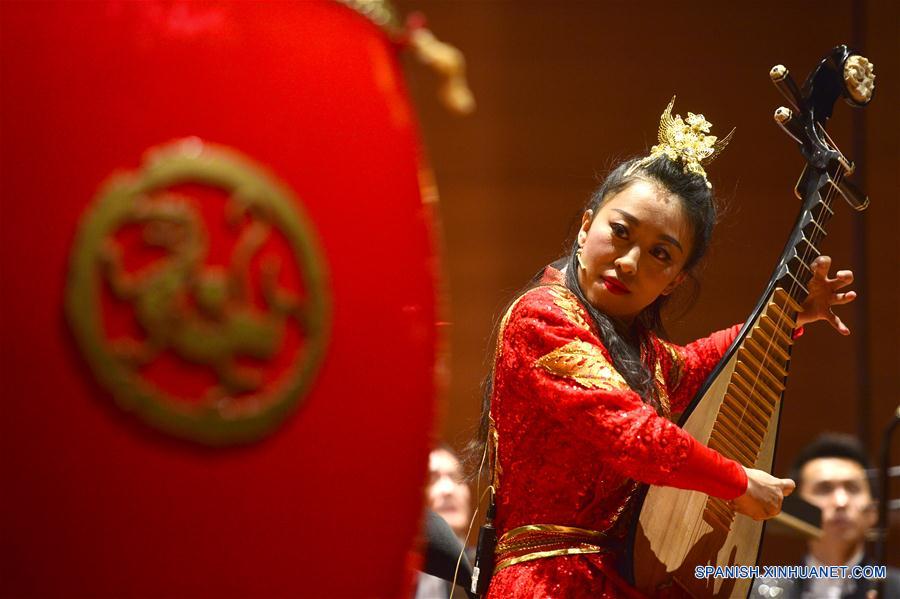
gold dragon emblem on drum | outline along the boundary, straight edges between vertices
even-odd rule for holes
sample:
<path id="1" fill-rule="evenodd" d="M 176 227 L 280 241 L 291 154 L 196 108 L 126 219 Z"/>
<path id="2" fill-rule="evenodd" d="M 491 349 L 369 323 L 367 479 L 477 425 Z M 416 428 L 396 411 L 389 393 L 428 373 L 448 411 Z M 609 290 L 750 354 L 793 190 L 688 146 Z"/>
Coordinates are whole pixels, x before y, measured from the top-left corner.
<path id="1" fill-rule="evenodd" d="M 151 149 L 139 171 L 115 174 L 105 183 L 81 221 L 72 252 L 66 302 L 69 323 L 79 347 L 100 383 L 111 391 L 117 403 L 155 427 L 176 436 L 214 445 L 253 441 L 273 430 L 302 400 L 319 367 L 327 342 L 330 305 L 325 269 L 315 232 L 291 190 L 266 170 L 233 149 L 189 138 Z"/>

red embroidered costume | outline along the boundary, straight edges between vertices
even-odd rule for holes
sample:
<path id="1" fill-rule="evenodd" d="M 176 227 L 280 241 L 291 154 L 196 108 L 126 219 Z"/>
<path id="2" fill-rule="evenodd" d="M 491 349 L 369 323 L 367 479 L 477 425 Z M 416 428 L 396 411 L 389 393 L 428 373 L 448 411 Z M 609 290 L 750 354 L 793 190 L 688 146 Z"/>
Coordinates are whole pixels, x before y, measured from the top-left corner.
<path id="1" fill-rule="evenodd" d="M 746 491 L 747 479 L 742 466 L 695 441 L 688 433 L 644 403 L 612 366 L 608 352 L 596 334 L 586 311 L 563 283 L 561 272 L 548 266 L 541 285 L 522 295 L 509 310 L 501 325 L 496 358 L 491 412 L 497 436 L 497 488 L 495 525 L 501 538 L 496 572 L 490 587 L 488 599 L 547 597 L 640 597 L 616 572 L 630 524 L 637 515 L 631 500 L 639 482 L 697 490 L 724 499 L 731 500 Z M 682 411 L 736 336 L 738 325 L 682 347 L 652 337 L 652 366 L 663 411 L 668 415 Z"/>

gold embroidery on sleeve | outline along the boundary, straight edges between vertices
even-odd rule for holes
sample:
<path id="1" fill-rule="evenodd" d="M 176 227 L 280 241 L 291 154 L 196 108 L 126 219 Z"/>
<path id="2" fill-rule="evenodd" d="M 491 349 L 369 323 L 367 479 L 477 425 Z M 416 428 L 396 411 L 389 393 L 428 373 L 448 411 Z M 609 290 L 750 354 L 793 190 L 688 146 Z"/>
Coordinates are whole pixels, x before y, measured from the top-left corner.
<path id="1" fill-rule="evenodd" d="M 654 373 L 655 377 L 655 385 L 658 397 L 663 413 L 662 415 L 667 418 L 671 418 L 671 404 L 668 393 L 666 381 L 663 374 L 661 363 L 658 359 L 655 365 Z"/>
<path id="2" fill-rule="evenodd" d="M 683 377 L 683 361 L 673 345 L 667 342 L 660 340 L 660 344 L 669 356 L 671 362 L 671 366 L 668 384 L 668 388 L 673 392 L 677 389 L 681 382 Z"/>
<path id="3" fill-rule="evenodd" d="M 503 336 L 510 317 L 517 304 L 525 297 L 525 293 L 516 298 L 509 307 L 500 322 L 496 342 L 494 362 L 497 362 L 501 356 L 502 352 L 502 348 Z"/>
<path id="4" fill-rule="evenodd" d="M 629 389 L 626 382 L 605 357 L 597 346 L 581 340 L 574 340 L 537 359 L 534 365 L 540 367 L 557 376 L 573 379 L 582 386 L 591 389 L 618 390 L 625 390 Z"/>
<path id="5" fill-rule="evenodd" d="M 554 299 L 554 304 L 562 310 L 570 321 L 580 328 L 586 331 L 590 331 L 590 327 L 582 315 L 582 308 L 567 289 L 556 286 L 548 288 L 549 292 Z"/>

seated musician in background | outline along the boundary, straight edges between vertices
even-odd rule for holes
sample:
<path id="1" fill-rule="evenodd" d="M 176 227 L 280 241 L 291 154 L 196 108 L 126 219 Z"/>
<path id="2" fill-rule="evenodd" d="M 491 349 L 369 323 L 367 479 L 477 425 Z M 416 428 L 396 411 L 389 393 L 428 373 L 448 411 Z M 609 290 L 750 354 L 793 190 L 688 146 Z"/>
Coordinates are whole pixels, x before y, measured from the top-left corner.
<path id="1" fill-rule="evenodd" d="M 430 452 L 429 459 L 429 480 L 426 490 L 427 505 L 432 511 L 445 520 L 461 543 L 464 545 L 472 513 L 471 492 L 463 474 L 461 463 L 455 452 L 448 445 L 442 444 Z M 418 577 L 414 599 L 447 599 L 450 595 L 451 581 L 422 572 Z M 451 573 L 455 567 L 455 559 L 442 570 Z M 464 597 L 465 593 L 458 590 L 455 596 Z"/>
<path id="2" fill-rule="evenodd" d="M 494 446 L 497 458 L 492 474 L 496 487 L 497 565 L 488 591 L 488 599 L 601 597 L 640 597 L 622 576 L 627 531 L 638 515 L 634 501 L 639 482 L 695 490 L 732 502 L 736 511 L 758 520 L 774 517 L 795 483 L 743 466 L 700 443 L 671 420 L 671 414 L 683 411 L 739 332 L 738 325 L 681 347 L 665 341 L 660 311 L 670 295 L 693 272 L 708 246 L 717 214 L 711 187 L 702 165 L 721 148 L 702 115 L 671 116 L 672 103 L 662 117 L 659 142 L 646 157 L 628 160 L 613 169 L 585 206 L 581 226 L 566 256 L 544 269 L 511 304 L 499 325 L 493 370 L 487 378 L 476 464 Z M 811 265 L 814 274 L 797 325 L 826 319 L 842 334 L 850 333 L 830 309 L 853 300 L 856 293 L 836 291 L 853 282 L 849 270 L 828 278 L 830 259 L 822 256 Z"/>
<path id="3" fill-rule="evenodd" d="M 447 444 L 442 444 L 430 452 L 429 459 L 429 481 L 427 489 L 427 497 L 430 508 L 447 522 L 461 542 L 465 543 L 472 511 L 471 500 L 471 492 L 463 473 L 461 463 L 455 452 Z"/>
<path id="4" fill-rule="evenodd" d="M 808 542 L 808 552 L 803 561 L 808 566 L 851 566 L 872 564 L 865 552 L 866 535 L 877 523 L 877 511 L 873 496 L 873 480 L 867 474 L 870 463 L 859 441 L 850 435 L 827 433 L 817 438 L 799 452 L 790 473 L 797 483 L 797 491 L 804 500 L 820 508 L 822 512 L 822 537 Z M 877 581 L 862 579 L 783 579 L 761 578 L 756 581 L 751 597 L 778 597 L 782 599 L 821 599 L 866 598 L 871 597 Z M 900 597 L 900 572 L 889 567 L 884 597 L 891 598 Z"/>

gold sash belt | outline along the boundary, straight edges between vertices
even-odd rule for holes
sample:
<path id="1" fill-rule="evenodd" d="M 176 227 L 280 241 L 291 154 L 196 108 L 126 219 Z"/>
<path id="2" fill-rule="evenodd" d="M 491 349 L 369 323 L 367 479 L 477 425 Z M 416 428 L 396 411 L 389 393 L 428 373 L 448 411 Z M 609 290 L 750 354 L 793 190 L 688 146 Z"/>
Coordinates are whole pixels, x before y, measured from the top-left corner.
<path id="1" fill-rule="evenodd" d="M 495 551 L 496 559 L 495 573 L 515 564 L 542 558 L 567 555 L 601 553 L 609 550 L 601 545 L 604 533 L 586 529 L 565 526 L 536 524 L 523 526 L 508 531 L 500 537 Z"/>

